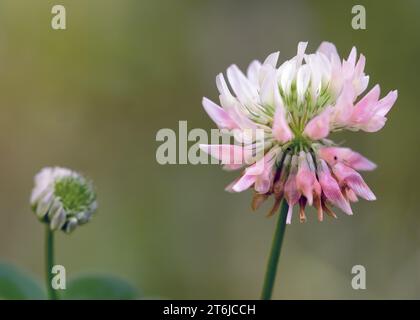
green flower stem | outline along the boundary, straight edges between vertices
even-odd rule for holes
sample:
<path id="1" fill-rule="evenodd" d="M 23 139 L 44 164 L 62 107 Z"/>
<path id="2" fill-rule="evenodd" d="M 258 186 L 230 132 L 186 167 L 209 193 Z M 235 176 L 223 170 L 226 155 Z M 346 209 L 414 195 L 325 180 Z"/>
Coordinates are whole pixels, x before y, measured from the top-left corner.
<path id="1" fill-rule="evenodd" d="M 54 265 L 54 235 L 52 230 L 51 230 L 49 225 L 47 223 L 46 228 L 46 243 L 45 241 L 46 249 L 46 275 L 48 298 L 51 300 L 57 300 L 58 298 L 56 290 L 52 287 L 52 280 L 53 276 L 52 273 L 52 269 Z"/>
<path id="2" fill-rule="evenodd" d="M 287 202 L 283 200 L 280 210 L 280 212 L 273 240 L 269 259 L 265 276 L 263 288 L 261 296 L 261 300 L 270 300 L 272 296 L 272 293 L 277 271 L 277 268 L 282 246 L 286 225 L 286 220 L 287 216 L 288 206 Z"/>

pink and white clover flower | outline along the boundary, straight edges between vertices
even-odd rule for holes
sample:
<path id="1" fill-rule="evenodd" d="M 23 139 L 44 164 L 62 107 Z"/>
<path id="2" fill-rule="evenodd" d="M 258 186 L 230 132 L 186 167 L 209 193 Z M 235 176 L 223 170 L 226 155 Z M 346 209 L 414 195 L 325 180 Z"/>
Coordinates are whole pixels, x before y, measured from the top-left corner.
<path id="1" fill-rule="evenodd" d="M 241 192 L 251 188 L 255 190 L 252 206 L 256 210 L 270 195 L 274 196 L 275 202 L 270 214 L 274 213 L 283 199 L 289 204 L 287 222 L 291 223 L 294 206 L 300 206 L 299 217 L 301 222 L 306 221 L 305 206 L 314 206 L 317 210 L 318 219 L 322 222 L 324 213 L 336 217 L 331 207 L 337 207 L 347 214 L 352 215 L 350 203 L 362 198 L 370 201 L 377 199 L 358 172 L 377 168 L 374 163 L 351 149 L 337 146 L 327 138 L 331 132 L 342 130 L 376 132 L 384 126 L 387 114 L 397 100 L 397 90 L 392 91 L 380 99 L 380 88 L 377 84 L 366 94 L 359 98 L 368 87 L 369 77 L 364 71 L 366 59 L 361 53 L 357 60 L 357 49 L 353 47 L 347 59 L 341 60 L 334 45 L 324 41 L 315 53 L 305 53 L 307 42 L 300 42 L 295 56 L 277 67 L 279 52 L 271 53 L 263 63 L 255 60 L 250 64 L 245 75 L 235 64 L 227 68 L 227 81 L 222 73 L 215 78 L 219 94 L 220 106 L 206 98 L 202 98 L 204 109 L 220 129 L 234 130 L 235 144 L 217 145 L 200 145 L 201 149 L 221 161 L 225 168 L 232 170 L 243 169 L 241 176 L 226 188 L 231 192 Z M 257 129 L 265 133 L 262 140 L 245 133 Z M 261 157 L 251 157 L 258 151 L 262 153 Z M 243 159 L 234 163 L 232 159 Z"/>

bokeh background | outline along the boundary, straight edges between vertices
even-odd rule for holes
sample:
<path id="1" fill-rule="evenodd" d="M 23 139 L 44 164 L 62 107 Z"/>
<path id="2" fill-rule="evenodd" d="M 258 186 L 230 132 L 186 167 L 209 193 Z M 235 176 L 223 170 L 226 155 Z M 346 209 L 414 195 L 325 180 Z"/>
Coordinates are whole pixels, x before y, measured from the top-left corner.
<path id="1" fill-rule="evenodd" d="M 185 299 L 224 298 L 252 299 L 259 296 L 276 219 L 265 218 L 265 207 L 258 213 L 252 213 L 250 207 L 251 192 L 231 196 L 223 189 L 237 174 L 224 172 L 216 165 L 158 165 L 155 159 L 157 131 L 162 128 L 178 129 L 178 120 L 188 120 L 188 128 L 214 128 L 201 106 L 201 96 L 217 99 L 214 77 L 234 62 L 244 69 L 253 58 L 263 59 L 271 52 L 281 50 L 281 61 L 294 55 L 298 41 L 309 41 L 309 51 L 314 51 L 322 40 L 329 40 L 336 44 L 341 55 L 347 55 L 353 45 L 367 56 L 367 73 L 371 75 L 371 84 L 380 83 L 384 93 L 392 89 L 399 89 L 399 98 L 384 129 L 376 134 L 346 133 L 335 136 L 378 163 L 379 169 L 364 175 L 379 199 L 373 202 L 362 201 L 354 206 L 354 217 L 339 214 L 339 219 L 318 223 L 312 210 L 307 224 L 294 223 L 287 229 L 274 298 L 358 299 L 379 298 L 420 298 L 420 269 L 419 160 L 420 108 L 418 100 L 420 1 L 410 0 L 392 3 L 387 1 L 282 1 L 64 0 L 58 1 L 0 0 L 0 260 L 13 263 L 43 279 L 43 227 L 30 211 L 28 202 L 34 174 L 45 165 L 60 165 L 79 170 L 94 180 L 99 198 L 99 210 L 93 221 L 70 235 L 58 234 L 57 239 L 57 262 L 66 267 L 68 277 L 87 272 L 114 273 L 131 281 L 148 296 Z M 50 28 L 53 4 L 63 4 L 67 10 L 67 31 L 55 31 Z M 367 268 L 367 289 L 355 291 L 351 286 L 351 268 L 358 263 Z M 363 3 L 367 12 L 367 30 L 352 30 L 351 7 Z"/>

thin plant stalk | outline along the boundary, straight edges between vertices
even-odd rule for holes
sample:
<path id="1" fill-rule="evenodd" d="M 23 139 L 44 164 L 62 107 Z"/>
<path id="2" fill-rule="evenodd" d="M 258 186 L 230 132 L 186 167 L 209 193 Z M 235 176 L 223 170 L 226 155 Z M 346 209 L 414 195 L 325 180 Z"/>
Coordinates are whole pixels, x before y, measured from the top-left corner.
<path id="1" fill-rule="evenodd" d="M 273 289 L 276 277 L 277 269 L 282 247 L 283 240 L 286 227 L 286 223 L 288 208 L 287 202 L 283 200 L 282 203 L 273 240 L 270 254 L 267 266 L 261 297 L 262 300 L 270 300 L 272 296 Z"/>
<path id="2" fill-rule="evenodd" d="M 49 225 L 46 225 L 46 237 L 45 241 L 46 249 L 46 275 L 48 298 L 51 300 L 57 300 L 58 296 L 56 291 L 52 286 L 52 280 L 53 276 L 52 273 L 52 269 L 54 265 L 54 234 Z"/>

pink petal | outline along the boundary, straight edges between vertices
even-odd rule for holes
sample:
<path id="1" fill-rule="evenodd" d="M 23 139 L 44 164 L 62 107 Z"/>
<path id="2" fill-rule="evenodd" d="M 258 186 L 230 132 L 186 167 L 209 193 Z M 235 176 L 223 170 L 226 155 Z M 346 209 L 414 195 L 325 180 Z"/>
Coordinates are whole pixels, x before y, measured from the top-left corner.
<path id="1" fill-rule="evenodd" d="M 376 197 L 364 181 L 360 174 L 354 170 L 341 163 L 337 163 L 332 167 L 334 174 L 338 179 L 341 183 L 346 185 L 353 190 L 355 194 L 369 201 L 376 200 Z"/>
<path id="2" fill-rule="evenodd" d="M 355 47 L 353 47 L 347 59 L 348 60 L 344 60 L 342 66 L 342 72 L 344 79 L 350 79 L 353 77 L 354 73 L 355 66 L 356 62 L 357 52 Z"/>
<path id="3" fill-rule="evenodd" d="M 356 62 L 357 52 L 356 47 L 352 47 L 351 51 L 348 57 L 347 62 L 348 62 L 352 65 L 354 66 Z"/>
<path id="4" fill-rule="evenodd" d="M 319 182 L 322 188 L 322 190 L 325 196 L 331 203 L 339 208 L 344 212 L 350 215 L 353 213 L 349 204 L 344 197 L 338 184 L 336 180 L 332 176 L 328 167 L 324 160 L 320 160 L 320 167 L 318 173 Z"/>
<path id="5" fill-rule="evenodd" d="M 346 187 L 346 191 L 345 189 L 347 199 L 352 202 L 357 202 L 358 200 L 358 199 L 356 195 L 351 189 L 347 188 Z"/>
<path id="6" fill-rule="evenodd" d="M 338 150 L 336 150 L 340 148 L 332 147 L 323 147 L 318 150 L 318 155 L 319 155 L 321 159 L 325 160 L 329 165 L 334 165 L 338 161 L 337 157 Z"/>
<path id="7" fill-rule="evenodd" d="M 335 45 L 329 42 L 322 42 L 320 46 L 317 51 L 325 55 L 329 59 L 331 66 L 331 75 L 330 88 L 331 92 L 335 97 L 341 92 L 344 78 L 343 76 L 341 60 L 336 49 Z"/>
<path id="8" fill-rule="evenodd" d="M 221 103 L 224 108 L 224 109 L 229 116 L 236 125 L 236 128 L 243 129 L 255 129 L 257 128 L 256 124 L 252 121 L 240 110 L 239 103 L 235 98 L 230 98 L 226 96 L 220 95 L 220 99 Z"/>
<path id="9" fill-rule="evenodd" d="M 296 177 L 296 181 L 297 189 L 305 196 L 307 200 L 309 205 L 312 205 L 313 201 L 313 197 L 314 189 L 316 181 L 316 177 L 314 172 L 310 170 L 306 157 L 306 155 L 302 150 L 299 155 L 299 164 L 298 171 Z"/>
<path id="10" fill-rule="evenodd" d="M 290 172 L 284 187 L 284 196 L 289 206 L 286 221 L 287 224 L 290 224 L 291 222 L 293 212 L 293 208 L 299 201 L 301 194 L 297 188 L 296 180 L 296 176 L 298 163 L 298 158 L 295 154 L 292 158 Z"/>
<path id="11" fill-rule="evenodd" d="M 315 177 L 313 188 L 314 195 L 316 195 L 319 199 L 321 196 L 322 190 L 320 185 L 316 177 L 316 168 L 311 154 L 309 153 L 306 154 L 310 170 L 314 173 Z"/>
<path id="12" fill-rule="evenodd" d="M 371 171 L 375 169 L 376 169 L 377 165 L 368 159 L 364 157 L 359 153 L 353 151 L 349 149 L 349 154 L 347 155 L 343 155 L 343 162 L 347 165 L 356 170 L 363 171 Z"/>
<path id="13" fill-rule="evenodd" d="M 365 95 L 355 106 L 351 119 L 354 124 L 360 124 L 367 123 L 374 114 L 374 109 L 378 101 L 380 93 L 380 89 L 379 85 L 375 85 L 370 92 Z"/>
<path id="14" fill-rule="evenodd" d="M 254 188 L 257 193 L 263 194 L 268 193 L 272 185 L 273 175 L 269 175 L 265 176 L 266 175 L 257 177 Z"/>
<path id="15" fill-rule="evenodd" d="M 255 183 L 256 177 L 257 176 L 244 174 L 243 176 L 242 176 L 238 179 L 234 181 L 224 189 L 227 191 L 232 192 L 238 192 L 238 193 L 248 189 Z"/>
<path id="16" fill-rule="evenodd" d="M 281 150 L 279 147 L 274 147 L 268 152 L 264 155 L 264 157 L 259 160 L 254 164 L 248 168 L 247 169 L 250 173 L 253 172 L 252 174 L 261 174 L 265 169 L 270 168 L 276 163 L 277 157 L 279 154 Z M 252 169 L 255 167 L 256 168 L 262 168 L 263 170 L 259 172 Z"/>
<path id="17" fill-rule="evenodd" d="M 344 102 L 346 102 L 352 104 L 356 96 L 354 89 L 350 81 L 346 81 L 343 85 L 343 89 L 340 95 L 337 100 L 337 103 Z"/>
<path id="18" fill-rule="evenodd" d="M 392 107 L 394 104 L 398 96 L 398 94 L 397 89 L 393 91 L 389 92 L 385 97 L 380 100 L 379 101 L 375 108 L 375 111 L 377 115 L 382 116 L 386 116 L 386 115 Z"/>
<path id="19" fill-rule="evenodd" d="M 222 168 L 227 171 L 234 171 L 239 169 L 243 167 L 245 165 L 243 164 L 224 164 Z"/>
<path id="20" fill-rule="evenodd" d="M 350 125 L 350 121 L 353 111 L 354 105 L 353 107 L 353 102 L 355 98 L 355 93 L 351 82 L 347 81 L 343 86 L 342 90 L 333 109 L 331 119 L 332 124 L 341 127 L 345 127 Z"/>
<path id="21" fill-rule="evenodd" d="M 306 126 L 304 130 L 304 134 L 313 140 L 319 140 L 324 138 L 328 136 L 330 128 L 329 123 L 330 122 L 331 108 L 326 108 L 326 109 L 309 121 Z"/>
<path id="22" fill-rule="evenodd" d="M 233 186 L 238 182 L 241 177 L 240 177 L 238 178 L 237 178 L 226 186 L 225 189 L 225 191 L 232 193 L 236 192 L 233 190 Z"/>
<path id="23" fill-rule="evenodd" d="M 376 169 L 376 164 L 364 157 L 359 153 L 353 151 L 349 148 L 331 147 L 323 147 L 318 150 L 318 155 L 324 160 L 331 166 L 335 165 L 338 162 L 342 162 L 348 166 L 356 170 L 365 171 L 370 171 Z"/>
<path id="24" fill-rule="evenodd" d="M 371 78 L 367 75 L 362 75 L 359 79 L 359 86 L 357 94 L 359 95 L 364 92 L 367 88 L 369 83 L 369 78 Z"/>
<path id="25" fill-rule="evenodd" d="M 291 224 L 291 221 L 293 213 L 293 206 L 289 205 L 288 207 L 288 211 L 286 221 L 287 224 Z"/>
<path id="26" fill-rule="evenodd" d="M 220 129 L 232 129 L 237 128 L 236 124 L 224 109 L 219 106 L 210 100 L 204 97 L 202 101 L 202 104 L 205 110 L 210 117 L 216 124 Z"/>
<path id="27" fill-rule="evenodd" d="M 293 134 L 287 122 L 285 112 L 285 108 L 282 102 L 280 97 L 279 90 L 274 90 L 274 100 L 276 109 L 274 117 L 273 125 L 272 130 L 274 138 L 280 142 L 285 143 L 289 141 L 293 138 Z"/>
<path id="28" fill-rule="evenodd" d="M 265 156 L 250 167 L 246 169 L 246 174 L 251 175 L 256 175 L 255 188 L 256 191 L 261 194 L 266 193 L 270 190 L 271 186 L 274 176 L 273 168 L 275 164 L 278 153 L 280 149 L 272 149 L 272 150 L 265 155 Z"/>
<path id="29" fill-rule="evenodd" d="M 276 157 L 278 150 L 272 150 L 256 163 L 246 169 L 243 175 L 237 180 L 227 186 L 226 190 L 233 192 L 241 192 L 250 188 L 254 184 L 257 192 L 261 193 L 265 193 L 269 191 L 273 179 L 272 170 L 275 163 Z"/>
<path id="30" fill-rule="evenodd" d="M 294 155 L 292 159 L 291 170 L 287 180 L 285 184 L 284 189 L 285 198 L 289 205 L 289 206 L 293 206 L 298 203 L 299 199 L 301 195 L 298 189 L 297 190 L 296 178 L 297 164 L 297 160 L 298 160 L 296 155 Z"/>
<path id="31" fill-rule="evenodd" d="M 362 54 L 361 53 L 358 61 L 355 67 L 354 73 L 354 77 L 358 77 L 362 76 L 362 75 L 364 71 L 366 60 L 365 56 Z"/>
<path id="32" fill-rule="evenodd" d="M 330 42 L 325 41 L 321 43 L 321 44 L 317 50 L 317 51 L 322 53 L 328 58 L 331 60 L 334 59 L 339 59 L 339 56 L 336 48 L 334 44 Z"/>
<path id="33" fill-rule="evenodd" d="M 243 175 L 239 180 L 232 188 L 233 191 L 237 192 L 241 192 L 248 189 L 255 183 L 256 177 L 256 176 L 247 175 Z"/>
<path id="34" fill-rule="evenodd" d="M 387 120 L 388 119 L 384 117 L 379 115 L 373 115 L 367 123 L 361 125 L 360 127 L 363 131 L 368 132 L 376 132 L 382 129 L 384 126 Z"/>
<path id="35" fill-rule="evenodd" d="M 381 99 L 382 100 L 377 101 L 379 94 L 379 86 L 375 86 L 375 88 L 370 91 L 356 106 L 353 113 L 352 118 L 353 125 L 367 132 L 375 132 L 380 130 L 385 125 L 386 121 L 385 115 L 387 114 L 395 102 L 397 98 L 397 91 L 391 91 L 388 95 Z M 371 92 L 376 88 L 375 92 Z"/>
<path id="36" fill-rule="evenodd" d="M 366 61 L 365 56 L 361 54 L 359 59 L 355 67 L 353 75 L 351 77 L 352 84 L 354 88 L 356 96 L 360 95 L 361 93 L 365 91 L 368 85 L 369 77 L 364 75 L 364 69 Z"/>
<path id="37" fill-rule="evenodd" d="M 241 146 L 237 145 L 213 145 L 199 144 L 200 149 L 209 154 L 213 157 L 221 161 L 221 164 L 234 166 L 237 165 L 243 165 L 245 162 L 245 157 L 244 150 Z"/>

